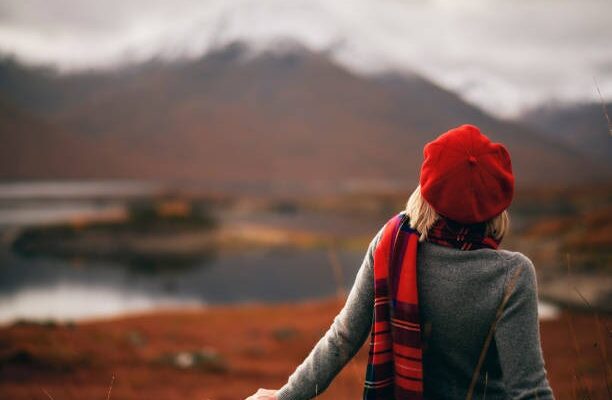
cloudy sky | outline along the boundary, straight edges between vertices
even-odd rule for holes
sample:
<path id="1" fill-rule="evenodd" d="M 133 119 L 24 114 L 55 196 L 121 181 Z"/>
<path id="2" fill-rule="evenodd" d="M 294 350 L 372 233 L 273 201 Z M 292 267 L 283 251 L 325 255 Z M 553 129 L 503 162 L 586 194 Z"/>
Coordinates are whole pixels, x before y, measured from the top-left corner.
<path id="1" fill-rule="evenodd" d="M 196 57 L 232 41 L 241 40 L 250 43 L 255 52 L 275 47 L 285 39 L 296 40 L 313 49 L 328 51 L 336 61 L 356 72 L 367 74 L 388 70 L 415 71 L 443 86 L 459 93 L 466 99 L 499 116 L 511 117 L 530 107 L 550 101 L 568 102 L 598 99 L 595 80 L 606 99 L 612 99 L 612 0 L 256 0 L 0 0 L 0 53 L 14 55 L 23 62 L 34 64 L 53 64 L 66 71 L 85 68 L 105 68 L 155 57 Z"/>

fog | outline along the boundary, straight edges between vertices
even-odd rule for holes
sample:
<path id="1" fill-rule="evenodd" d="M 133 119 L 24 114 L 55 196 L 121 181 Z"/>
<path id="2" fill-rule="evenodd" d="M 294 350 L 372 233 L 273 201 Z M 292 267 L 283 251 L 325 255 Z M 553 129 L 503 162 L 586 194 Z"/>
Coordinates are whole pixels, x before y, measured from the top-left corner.
<path id="1" fill-rule="evenodd" d="M 385 71 L 416 72 L 449 89 L 457 92 L 467 100 L 498 116 L 513 117 L 525 109 L 548 102 L 598 101 L 595 81 L 606 99 L 612 98 L 612 54 L 610 50 L 612 3 L 608 0 L 469 0 L 429 1 L 353 0 L 347 1 L 301 0 L 215 0 L 133 1 L 111 0 L 101 2 L 77 0 L 3 0 L 0 4 L 0 52 L 30 64 L 52 64 L 65 71 L 93 68 L 108 68 L 155 58 L 171 59 L 199 57 L 211 50 L 237 40 L 248 42 L 254 53 L 285 46 L 288 40 L 298 42 L 314 50 L 328 52 L 333 59 L 357 73 L 369 74 Z"/>

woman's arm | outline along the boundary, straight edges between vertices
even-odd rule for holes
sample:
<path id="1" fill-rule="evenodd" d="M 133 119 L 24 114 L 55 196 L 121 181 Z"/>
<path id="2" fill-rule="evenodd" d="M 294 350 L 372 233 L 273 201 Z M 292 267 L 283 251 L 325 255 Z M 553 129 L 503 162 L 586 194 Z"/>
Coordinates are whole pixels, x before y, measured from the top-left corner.
<path id="1" fill-rule="evenodd" d="M 495 331 L 495 339 L 502 370 L 504 382 L 508 395 L 513 399 L 538 399 L 542 400 L 555 399 L 548 381 L 541 347 L 538 315 L 537 284 L 535 268 L 530 260 L 521 253 L 515 253 L 505 262 L 509 264 L 508 276 L 512 276 L 517 268 L 522 268 L 519 277 L 500 318 Z"/>
<path id="2" fill-rule="evenodd" d="M 333 323 L 309 354 L 288 379 L 287 383 L 276 393 L 278 400 L 305 400 L 310 399 L 323 392 L 346 364 L 358 351 L 370 333 L 372 320 L 374 291 L 373 268 L 373 258 L 374 250 L 382 234 L 383 227 L 371 241 L 346 302 L 343 308 L 334 319 Z"/>

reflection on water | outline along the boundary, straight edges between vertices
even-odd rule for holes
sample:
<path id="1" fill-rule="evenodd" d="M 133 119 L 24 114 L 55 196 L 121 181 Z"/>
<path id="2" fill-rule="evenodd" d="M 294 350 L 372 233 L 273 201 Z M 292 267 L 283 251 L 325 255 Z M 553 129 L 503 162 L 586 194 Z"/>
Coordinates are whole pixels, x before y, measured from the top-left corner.
<path id="1" fill-rule="evenodd" d="M 79 263 L 42 258 L 34 259 L 25 259 L 9 254 L 2 255 L 0 273 L 0 322 L 5 323 L 19 318 L 32 319 L 74 319 L 104 316 L 176 305 L 196 305 L 256 301 L 274 302 L 300 300 L 333 295 L 336 291 L 336 283 L 325 250 L 258 249 L 236 254 L 223 256 L 212 260 L 203 258 L 194 268 L 174 270 L 165 267 L 164 273 L 144 274 L 118 264 L 87 261 Z M 341 251 L 338 255 L 343 266 L 344 283 L 348 290 L 363 259 L 364 253 Z"/>
<path id="2" fill-rule="evenodd" d="M 337 285 L 325 250 L 261 249 L 205 261 L 188 270 L 165 268 L 164 273 L 144 274 L 118 264 L 88 262 L 87 264 L 45 259 L 24 260 L 8 254 L 1 259 L 0 278 L 0 323 L 6 323 L 17 319 L 56 320 L 66 320 L 110 316 L 128 312 L 151 310 L 162 307 L 199 305 L 256 301 L 276 302 L 312 299 L 335 294 Z M 343 269 L 343 283 L 346 289 L 350 289 L 365 254 L 343 251 L 338 253 Z M 558 307 L 541 302 L 538 307 L 541 319 L 556 318 L 559 312 Z"/>
<path id="3" fill-rule="evenodd" d="M 261 248 L 228 255 L 200 252 L 181 259 L 152 256 L 79 258 L 71 260 L 46 257 L 26 258 L 10 253 L 6 246 L 13 242 L 19 227 L 60 222 L 79 217 L 112 217 L 125 211 L 125 199 L 153 194 L 158 189 L 152 185 L 129 182 L 65 182 L 0 184 L 0 324 L 18 319 L 65 320 L 111 316 L 126 312 L 143 311 L 162 307 L 258 301 L 274 302 L 304 300 L 333 295 L 337 292 L 336 275 L 332 270 L 326 249 Z M 223 223 L 227 225 L 255 224 L 284 229 L 309 229 L 315 232 L 339 235 L 363 235 L 377 231 L 381 218 L 361 218 L 359 214 L 347 216 L 294 210 L 290 212 L 260 212 L 242 216 L 234 214 Z M 342 250 L 338 253 L 345 289 L 350 289 L 365 254 L 365 247 L 362 251 Z M 540 318 L 554 318 L 558 313 L 556 306 L 540 303 Z"/>
<path id="4" fill-rule="evenodd" d="M 175 305 L 212 304 L 248 301 L 290 301 L 333 295 L 337 290 L 326 250 L 260 249 L 220 256 L 208 251 L 191 251 L 183 256 L 181 252 L 165 257 L 163 251 L 135 252 L 110 256 L 96 256 L 101 250 L 96 248 L 81 257 L 55 258 L 48 256 L 54 252 L 38 252 L 47 256 L 27 257 L 8 251 L 24 227 L 121 216 L 126 210 L 127 200 L 150 199 L 160 190 L 160 186 L 138 182 L 30 182 L 0 183 L 0 323 L 18 319 L 74 319 L 105 316 Z M 344 251 L 338 254 L 344 269 L 345 283 L 349 286 L 363 258 L 361 252 Z M 263 219 L 271 226 L 286 225 L 285 219 L 267 215 Z M 290 222 L 296 227 L 323 219 L 313 216 Z M 315 227 L 326 232 L 335 227 L 347 225 L 324 219 L 327 224 Z M 239 224 L 246 222 L 239 218 L 228 218 Z M 119 244 L 112 242 L 113 246 L 120 248 Z"/>
<path id="5" fill-rule="evenodd" d="M 64 221 L 68 218 L 109 215 L 114 215 L 123 212 L 123 201 L 127 199 L 147 197 L 152 196 L 161 192 L 162 186 L 152 182 L 117 180 L 119 181 L 64 181 L 0 182 L 0 229 L 17 225 L 44 224 Z"/>
<path id="6" fill-rule="evenodd" d="M 70 320 L 95 317 L 108 317 L 127 312 L 144 311 L 162 307 L 197 305 L 202 303 L 197 299 L 179 298 L 160 293 L 154 296 L 150 293 L 137 290 L 125 290 L 128 288 L 99 285 L 85 285 L 81 283 L 65 282 L 60 282 L 54 285 L 38 287 L 29 287 L 7 296 L 3 296 L 0 301 L 0 323 L 8 322 L 21 319 L 34 320 Z"/>
<path id="7" fill-rule="evenodd" d="M 148 195 L 158 192 L 160 189 L 160 185 L 153 182 L 123 180 L 91 181 L 56 181 L 6 182 L 0 183 L 0 200 L 44 199 L 87 198 L 106 198 L 129 197 Z"/>
<path id="8" fill-rule="evenodd" d="M 540 320 L 551 320 L 555 319 L 559 317 L 561 311 L 559 307 L 553 304 L 546 302 L 538 301 L 538 315 Z"/>
<path id="9" fill-rule="evenodd" d="M 124 211 L 124 205 L 112 203 L 76 202 L 64 201 L 62 202 L 47 202 L 43 204 L 37 203 L 39 202 L 9 206 L 0 207 L 0 228 L 13 226 L 49 224 L 51 223 L 62 222 L 75 217 L 92 217 L 121 215 Z"/>
<path id="10" fill-rule="evenodd" d="M 137 273 L 154 275 L 161 273 L 175 273 L 194 268 L 202 267 L 206 264 L 210 263 L 216 256 L 215 249 L 212 248 L 200 255 L 133 255 L 117 258 L 116 262 L 120 262 L 128 268 Z"/>

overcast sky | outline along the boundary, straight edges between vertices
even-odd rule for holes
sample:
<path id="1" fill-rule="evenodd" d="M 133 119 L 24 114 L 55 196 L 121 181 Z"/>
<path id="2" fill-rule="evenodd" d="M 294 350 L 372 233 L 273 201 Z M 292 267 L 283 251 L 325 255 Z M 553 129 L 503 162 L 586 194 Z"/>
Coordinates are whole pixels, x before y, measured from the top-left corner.
<path id="1" fill-rule="evenodd" d="M 36 64 L 53 64 L 64 70 L 98 67 L 105 68 L 158 56 L 166 58 L 195 57 L 235 40 L 243 40 L 250 43 L 255 51 L 275 46 L 280 38 L 298 40 L 312 49 L 329 51 L 338 62 L 356 72 L 367 74 L 391 69 L 417 72 L 445 87 L 458 92 L 466 99 L 497 115 L 511 117 L 529 107 L 550 101 L 598 100 L 594 78 L 607 99 L 612 98 L 612 0 L 270 0 L 0 0 L 0 52 L 15 55 L 24 62 Z"/>

